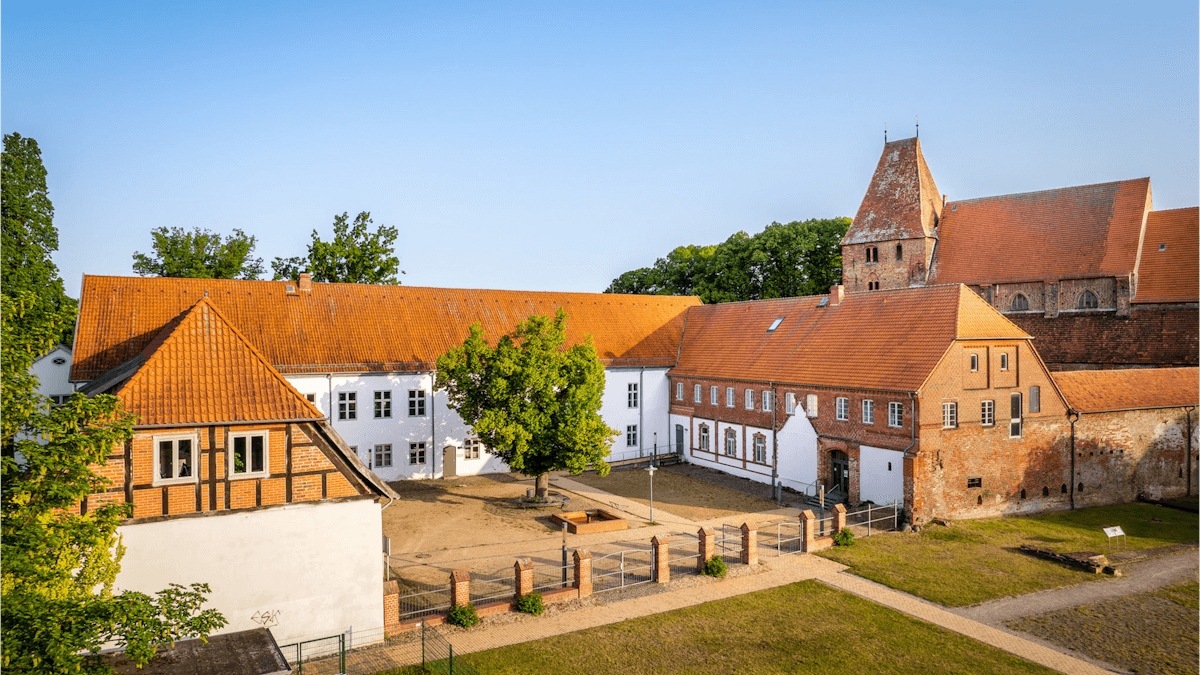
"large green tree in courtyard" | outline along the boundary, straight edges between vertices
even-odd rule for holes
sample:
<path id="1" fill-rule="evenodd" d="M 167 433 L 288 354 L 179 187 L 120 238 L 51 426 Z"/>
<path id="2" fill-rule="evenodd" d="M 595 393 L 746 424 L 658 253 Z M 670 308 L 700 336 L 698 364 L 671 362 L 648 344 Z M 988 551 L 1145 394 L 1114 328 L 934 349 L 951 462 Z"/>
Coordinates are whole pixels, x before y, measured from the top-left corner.
<path id="1" fill-rule="evenodd" d="M 533 315 L 509 334 L 499 338 L 495 347 L 490 346 L 480 324 L 473 325 L 464 344 L 438 357 L 436 387 L 446 390 L 450 407 L 456 411 L 491 452 L 505 461 L 513 470 L 536 477 L 537 495 L 547 497 L 549 471 L 568 470 L 576 474 L 593 467 L 603 476 L 610 470 L 605 460 L 616 432 L 605 425 L 599 413 L 606 375 L 590 340 L 569 347 L 564 345 L 567 316 L 560 307 L 554 318 Z"/>

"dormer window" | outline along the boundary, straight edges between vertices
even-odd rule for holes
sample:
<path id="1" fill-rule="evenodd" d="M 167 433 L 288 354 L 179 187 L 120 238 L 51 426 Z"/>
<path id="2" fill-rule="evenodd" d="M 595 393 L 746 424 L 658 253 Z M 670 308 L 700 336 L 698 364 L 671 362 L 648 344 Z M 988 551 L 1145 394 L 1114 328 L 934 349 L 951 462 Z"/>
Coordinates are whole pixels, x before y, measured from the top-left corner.
<path id="1" fill-rule="evenodd" d="M 1098 308 L 1098 299 L 1095 293 L 1089 290 L 1085 290 L 1081 296 L 1078 305 L 1078 309 L 1094 309 Z"/>
<path id="2" fill-rule="evenodd" d="M 291 284 L 287 284 L 286 286 L 285 284 L 285 289 L 286 293 L 292 294 L 296 293 L 296 288 L 295 286 Z"/>
<path id="3" fill-rule="evenodd" d="M 767 330 L 767 332 L 772 332 L 777 329 L 784 319 L 783 317 L 779 317 L 774 320 Z"/>
<path id="4" fill-rule="evenodd" d="M 1012 311 L 1027 311 L 1029 307 L 1028 299 L 1022 294 L 1017 294 L 1012 301 Z"/>
<path id="5" fill-rule="evenodd" d="M 878 248 L 873 246 L 866 248 L 866 263 L 878 263 Z"/>

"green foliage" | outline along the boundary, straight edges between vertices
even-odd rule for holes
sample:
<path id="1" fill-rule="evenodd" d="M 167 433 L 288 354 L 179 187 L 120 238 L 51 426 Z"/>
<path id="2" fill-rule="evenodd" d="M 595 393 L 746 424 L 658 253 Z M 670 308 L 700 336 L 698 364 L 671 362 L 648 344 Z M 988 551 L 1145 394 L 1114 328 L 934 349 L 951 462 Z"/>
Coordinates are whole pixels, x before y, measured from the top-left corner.
<path id="1" fill-rule="evenodd" d="M 54 209 L 48 195 L 46 175 L 37 141 L 15 134 L 5 134 L 2 164 L 2 185 L 0 189 L 0 211 L 3 215 L 0 230 L 0 281 L 6 294 L 13 296 L 21 292 L 36 294 L 42 302 L 28 303 L 20 316 L 11 318 L 23 324 L 13 328 L 18 331 L 36 330 L 35 326 L 62 318 L 58 331 L 51 341 L 72 345 L 77 301 L 66 296 L 56 267 L 50 257 L 58 249 L 58 233 L 53 224 Z"/>
<path id="2" fill-rule="evenodd" d="M 606 376 L 590 338 L 583 343 L 564 348 L 566 315 L 560 307 L 554 319 L 533 315 L 508 335 L 502 336 L 494 348 L 490 346 L 480 325 L 473 325 L 464 344 L 438 357 L 436 387 L 447 392 L 448 406 L 455 410 L 493 454 L 504 460 L 515 471 L 538 477 L 538 494 L 543 497 L 546 472 L 565 469 L 576 475 L 591 467 L 606 476 L 610 468 L 605 461 L 615 432 L 606 426 L 599 413 Z"/>
<path id="3" fill-rule="evenodd" d="M 850 546 L 854 545 L 854 533 L 848 528 L 843 528 L 842 530 L 835 534 L 833 538 L 835 545 L 840 546 Z"/>
<path id="4" fill-rule="evenodd" d="M 539 615 L 544 612 L 545 608 L 542 594 L 535 591 L 520 597 L 516 604 L 516 609 L 521 612 L 535 615 Z"/>
<path id="5" fill-rule="evenodd" d="M 456 605 L 450 609 L 447 620 L 450 624 L 464 628 L 468 628 L 479 623 L 480 620 L 477 614 L 477 610 L 473 604 L 469 603 L 465 605 Z"/>
<path id="6" fill-rule="evenodd" d="M 850 225 L 848 217 L 772 224 L 756 235 L 738 232 L 721 244 L 713 246 L 680 246 L 655 262 L 655 266 L 626 272 L 612 282 L 605 292 L 618 293 L 676 295 L 696 295 L 708 303 L 802 296 L 826 293 L 830 287 L 841 282 L 841 260 L 840 241 Z"/>
<path id="7" fill-rule="evenodd" d="M 313 281 L 328 282 L 375 284 L 399 284 L 396 274 L 404 274 L 394 253 L 394 243 L 398 235 L 397 228 L 381 225 L 373 234 L 367 227 L 373 223 L 369 212 L 361 212 L 350 225 L 347 212 L 335 217 L 333 241 L 323 242 L 315 229 L 312 233 L 312 242 L 308 247 L 308 256 L 273 259 L 274 280 L 297 279 L 301 272 L 310 271 Z"/>
<path id="8" fill-rule="evenodd" d="M 725 577 L 728 571 L 728 566 L 721 557 L 717 556 L 709 559 L 706 563 L 702 572 L 705 575 L 717 578 L 721 578 Z"/>
<path id="9" fill-rule="evenodd" d="M 256 243 L 256 238 L 236 229 L 222 241 L 221 235 L 198 227 L 190 232 L 180 227 L 160 227 L 152 230 L 153 246 L 152 255 L 135 252 L 133 269 L 138 275 L 183 278 L 241 279 L 256 280 L 264 271 L 262 258 L 250 258 Z"/>
<path id="10" fill-rule="evenodd" d="M 129 505 L 117 501 L 92 506 L 81 516 L 77 504 L 88 494 L 104 492 L 111 482 L 93 473 L 93 466 L 103 465 L 113 448 L 132 437 L 132 419 L 121 411 L 119 400 L 106 394 L 88 398 L 78 393 L 61 406 L 50 407 L 48 399 L 36 393 L 37 379 L 28 373 L 31 363 L 53 345 L 70 313 L 51 306 L 52 301 L 33 292 L 3 288 L 0 350 L 2 426 L 0 445 L 0 611 L 5 632 L 0 647 L 0 669 L 24 673 L 107 672 L 107 668 L 85 655 L 112 641 L 133 659 L 143 663 L 153 655 L 156 645 L 185 636 L 205 635 L 226 623 L 215 610 L 200 610 L 208 587 L 194 584 L 189 590 L 174 584 L 153 598 L 137 592 L 112 593 L 123 550 L 116 527 L 130 514 Z"/>

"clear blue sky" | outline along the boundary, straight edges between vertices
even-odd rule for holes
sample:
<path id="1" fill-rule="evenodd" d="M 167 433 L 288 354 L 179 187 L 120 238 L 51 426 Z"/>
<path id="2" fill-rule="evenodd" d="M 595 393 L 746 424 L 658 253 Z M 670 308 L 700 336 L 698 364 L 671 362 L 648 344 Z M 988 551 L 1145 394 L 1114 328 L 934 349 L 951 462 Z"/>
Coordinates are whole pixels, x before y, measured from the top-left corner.
<path id="1" fill-rule="evenodd" d="M 376 222 L 396 226 L 404 284 L 429 286 L 599 291 L 623 271 L 647 265 L 679 244 L 720 242 L 737 230 L 755 232 L 772 222 L 854 215 L 881 151 L 884 123 L 892 139 L 911 136 L 919 114 L 923 147 L 940 190 L 957 199 L 1151 176 L 1156 209 L 1197 206 L 1198 15 L 1196 1 L 1165 3 L 747 3 L 151 2 L 6 1 L 2 5 L 1 128 L 37 139 L 43 151 L 61 241 L 56 261 L 72 296 L 83 274 L 131 274 L 132 253 L 149 249 L 152 227 L 241 228 L 258 238 L 258 256 L 302 255 L 314 227 L 328 238 L 334 213 L 370 210 Z"/>

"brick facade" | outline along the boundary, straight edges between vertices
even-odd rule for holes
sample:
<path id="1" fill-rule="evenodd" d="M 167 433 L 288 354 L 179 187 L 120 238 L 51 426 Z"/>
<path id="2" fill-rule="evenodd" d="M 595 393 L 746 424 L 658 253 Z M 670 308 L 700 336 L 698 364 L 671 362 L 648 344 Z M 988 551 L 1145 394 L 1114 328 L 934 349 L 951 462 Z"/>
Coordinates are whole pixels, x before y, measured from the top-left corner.
<path id="1" fill-rule="evenodd" d="M 900 240 L 881 240 L 877 242 L 842 245 L 843 266 L 842 282 L 847 292 L 864 292 L 870 290 L 882 290 L 902 288 L 923 284 L 927 277 L 934 239 L 925 238 Z M 869 282 L 877 282 L 878 286 L 870 287 Z"/>
<path id="2" fill-rule="evenodd" d="M 1177 305 L 1135 306 L 1128 318 L 1117 319 L 1114 312 L 1079 312 L 1048 319 L 1039 314 L 1005 314 L 1007 318 L 1034 337 L 1036 349 L 1051 369 L 1189 366 L 1200 362 L 1200 314 L 1195 303 Z"/>

